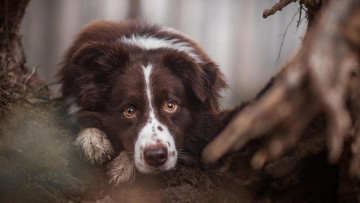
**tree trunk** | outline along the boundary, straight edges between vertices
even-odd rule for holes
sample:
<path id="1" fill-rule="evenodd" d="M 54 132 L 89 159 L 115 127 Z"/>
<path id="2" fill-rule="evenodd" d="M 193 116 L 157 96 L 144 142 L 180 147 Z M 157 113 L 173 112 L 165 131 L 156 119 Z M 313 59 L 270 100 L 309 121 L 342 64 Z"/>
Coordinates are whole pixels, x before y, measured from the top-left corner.
<path id="1" fill-rule="evenodd" d="M 0 13 L 0 70 L 2 74 L 6 74 L 8 70 L 17 66 L 21 65 L 21 61 L 17 57 L 17 43 L 19 43 L 19 31 L 22 20 L 25 14 L 25 10 L 30 0 L 1 0 L 0 3 L 1 12 Z"/>
<path id="2" fill-rule="evenodd" d="M 0 126 L 3 120 L 3 118 L 9 108 L 11 103 L 18 99 L 19 93 L 24 94 L 25 90 L 30 91 L 45 84 L 36 74 L 36 69 L 30 70 L 27 68 L 25 54 L 22 45 L 19 31 L 29 0 L 0 0 Z M 50 93 L 45 91 L 44 94 L 49 95 Z"/>

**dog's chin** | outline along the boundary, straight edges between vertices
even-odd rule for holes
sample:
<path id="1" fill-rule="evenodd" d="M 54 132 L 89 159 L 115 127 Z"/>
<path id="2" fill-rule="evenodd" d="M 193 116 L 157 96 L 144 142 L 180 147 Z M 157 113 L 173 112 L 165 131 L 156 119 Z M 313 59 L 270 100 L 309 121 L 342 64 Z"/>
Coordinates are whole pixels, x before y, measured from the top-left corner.
<path id="1" fill-rule="evenodd" d="M 144 168 L 137 169 L 140 173 L 147 174 L 151 174 L 149 175 L 153 174 L 156 175 L 154 174 L 159 174 L 163 172 L 169 171 L 175 168 L 176 167 L 166 168 L 165 169 L 161 167 L 160 168 L 152 167 L 148 167 L 150 168 L 146 168 L 144 171 Z"/>
<path id="2" fill-rule="evenodd" d="M 169 171 L 174 169 L 176 165 L 176 159 L 172 159 L 174 160 L 170 160 L 163 165 L 158 167 L 154 167 L 149 165 L 148 164 L 135 161 L 135 166 L 138 172 L 139 172 L 143 174 L 159 174 L 163 172 Z"/>
<path id="3" fill-rule="evenodd" d="M 145 170 L 139 171 L 141 170 L 137 169 L 140 173 L 144 174 L 153 175 L 157 175 L 163 172 L 164 172 L 164 171 L 157 168 L 153 168 L 153 166 L 150 170 L 144 171 Z M 170 168 L 169 170 L 171 170 Z"/>

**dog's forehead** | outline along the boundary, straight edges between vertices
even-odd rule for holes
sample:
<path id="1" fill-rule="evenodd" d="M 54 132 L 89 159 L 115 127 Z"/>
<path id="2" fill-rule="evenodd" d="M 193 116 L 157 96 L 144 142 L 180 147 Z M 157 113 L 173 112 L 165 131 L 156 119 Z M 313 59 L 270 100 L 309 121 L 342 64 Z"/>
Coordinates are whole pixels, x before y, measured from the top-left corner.
<path id="1" fill-rule="evenodd" d="M 137 57 L 132 60 L 128 64 L 125 69 L 121 75 L 117 80 L 120 86 L 127 88 L 144 89 L 146 80 L 144 71 L 147 67 L 151 67 L 149 74 L 149 83 L 151 90 L 155 89 L 161 91 L 170 90 L 175 88 L 177 92 L 178 91 L 182 92 L 183 83 L 179 77 L 171 71 L 169 67 L 166 67 L 163 61 L 165 56 L 158 54 L 144 54 L 145 56 L 141 57 Z"/>
<path id="2" fill-rule="evenodd" d="M 182 79 L 177 76 L 171 72 L 168 68 L 161 66 L 155 66 L 153 70 L 152 69 L 151 80 L 151 87 L 154 94 L 171 94 L 181 96 L 185 94 L 185 89 Z"/>
<path id="3" fill-rule="evenodd" d="M 167 101 L 171 100 L 185 105 L 189 102 L 187 100 L 186 83 L 172 71 L 172 67 L 167 67 L 164 62 L 164 57 L 166 57 L 166 53 L 162 52 L 146 51 L 140 54 L 138 53 L 134 56 L 130 56 L 131 60 L 127 63 L 125 67 L 119 67 L 119 70 L 123 69 L 119 72 L 119 76 L 115 77 L 115 85 L 113 86 L 110 101 L 111 106 L 115 107 L 129 104 L 141 109 L 145 112 L 147 111 L 149 103 L 149 98 L 146 93 L 147 86 L 149 86 L 149 91 L 150 98 L 153 102 L 154 108 L 156 109 L 162 106 Z"/>
<path id="4" fill-rule="evenodd" d="M 131 93 L 141 92 L 142 89 L 144 89 L 144 78 L 142 70 L 140 65 L 138 64 L 131 64 L 125 67 L 121 67 L 119 68 L 124 69 L 118 75 L 114 77 L 115 79 L 115 85 L 114 90 L 117 94 L 123 92 L 124 94 L 133 92 Z"/>

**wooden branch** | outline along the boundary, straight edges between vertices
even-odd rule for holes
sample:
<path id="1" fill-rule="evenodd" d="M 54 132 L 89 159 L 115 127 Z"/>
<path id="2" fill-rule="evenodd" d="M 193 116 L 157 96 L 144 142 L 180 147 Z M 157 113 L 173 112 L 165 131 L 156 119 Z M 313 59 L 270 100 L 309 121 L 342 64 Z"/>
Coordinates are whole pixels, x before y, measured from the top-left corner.
<path id="1" fill-rule="evenodd" d="M 295 146 L 302 133 L 316 115 L 324 112 L 328 120 L 328 137 L 329 159 L 332 163 L 337 161 L 341 153 L 344 139 L 349 132 L 351 122 L 349 114 L 345 104 L 348 93 L 348 85 L 351 73 L 356 67 L 357 56 L 349 43 L 349 39 L 342 30 L 349 30 L 350 23 L 344 25 L 344 22 L 350 22 L 360 11 L 358 0 L 347 0 L 340 2 L 333 0 L 314 25 L 308 32 L 302 48 L 298 53 L 282 70 L 274 79 L 275 83 L 264 95 L 240 112 L 215 140 L 206 147 L 203 153 L 203 163 L 213 163 L 230 151 L 235 151 L 240 149 L 251 140 L 272 132 L 269 144 L 257 152 L 251 161 L 253 168 L 261 168 L 267 161 L 277 158 L 287 150 Z M 359 35 L 355 35 L 354 39 L 358 39 Z M 356 152 L 360 153 L 360 147 Z"/>
<path id="2" fill-rule="evenodd" d="M 269 16 L 274 14 L 278 11 L 280 11 L 289 4 L 293 2 L 295 2 L 298 0 L 279 0 L 279 2 L 274 5 L 271 9 L 268 9 L 264 10 L 263 14 L 263 18 L 267 18 Z"/>

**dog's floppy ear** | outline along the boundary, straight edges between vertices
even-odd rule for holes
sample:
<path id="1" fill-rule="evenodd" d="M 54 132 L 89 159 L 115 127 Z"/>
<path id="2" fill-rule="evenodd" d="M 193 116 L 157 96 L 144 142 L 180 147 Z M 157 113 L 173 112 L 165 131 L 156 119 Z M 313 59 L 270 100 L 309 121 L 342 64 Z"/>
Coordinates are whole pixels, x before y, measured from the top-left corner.
<path id="1" fill-rule="evenodd" d="M 99 43 L 93 42 L 95 43 L 88 43 L 83 45 L 72 55 L 71 60 L 72 63 L 88 70 L 91 71 L 95 68 L 99 71 L 109 71 L 113 68 L 121 66 L 127 62 L 129 58 L 128 52 L 123 48 L 121 46 L 110 43 L 102 43 L 104 42 Z"/>
<path id="2" fill-rule="evenodd" d="M 108 97 L 109 91 L 111 91 L 111 85 L 110 81 L 115 77 L 114 70 L 116 69 L 120 71 L 125 66 L 129 59 L 129 54 L 125 49 L 116 43 L 100 42 L 91 42 L 93 43 L 78 44 L 76 43 L 67 53 L 64 61 L 61 66 L 57 76 L 62 84 L 62 94 L 64 98 L 73 100 L 84 109 L 91 110 L 101 108 L 105 105 L 99 105 L 99 103 L 105 103 Z"/>
<path id="3" fill-rule="evenodd" d="M 225 81 L 224 82 L 223 76 L 217 67 L 213 62 L 203 63 L 196 63 L 193 58 L 184 53 L 176 51 L 170 51 L 165 57 L 164 61 L 165 65 L 171 69 L 173 73 L 180 77 L 185 83 L 185 85 L 189 85 L 197 98 L 200 102 L 204 103 L 208 103 L 212 108 L 217 110 L 219 106 L 218 101 L 220 97 L 220 93 L 221 89 L 228 87 Z"/>

